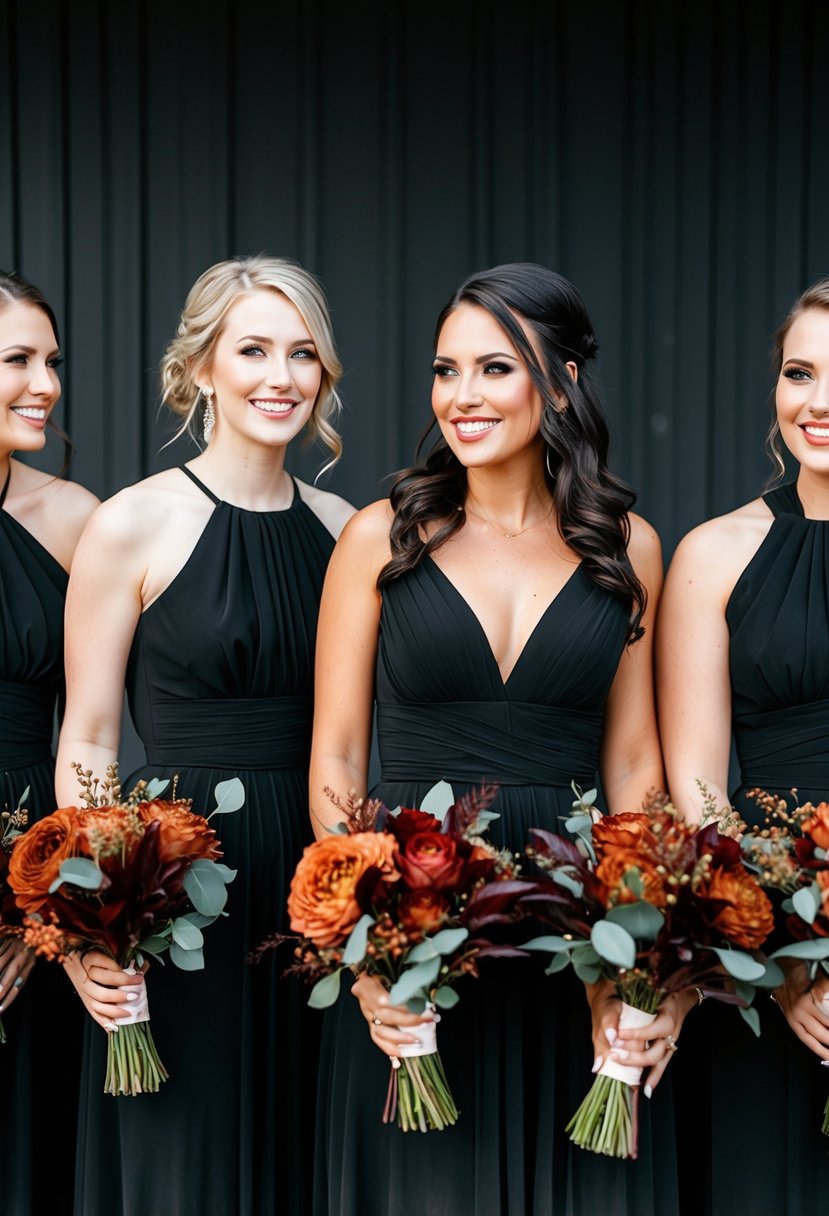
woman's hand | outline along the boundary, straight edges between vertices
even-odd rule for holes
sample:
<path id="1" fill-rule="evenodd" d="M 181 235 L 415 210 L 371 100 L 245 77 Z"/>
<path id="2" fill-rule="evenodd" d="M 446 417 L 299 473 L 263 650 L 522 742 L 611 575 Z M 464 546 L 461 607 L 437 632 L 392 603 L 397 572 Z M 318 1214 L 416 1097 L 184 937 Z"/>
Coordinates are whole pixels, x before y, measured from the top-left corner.
<path id="1" fill-rule="evenodd" d="M 436 1016 L 428 1010 L 420 1014 L 413 1014 L 404 1006 L 390 1005 L 388 991 L 377 977 L 361 974 L 352 987 L 352 993 L 359 1002 L 361 1011 L 369 1026 L 369 1032 L 373 1041 L 384 1053 L 393 1058 L 399 1056 L 399 1050 L 402 1045 L 418 1042 L 417 1037 L 406 1033 L 405 1027 L 415 1027 L 426 1021 L 437 1021 Z"/>
<path id="2" fill-rule="evenodd" d="M 611 1059 L 627 1066 L 648 1070 L 644 1092 L 646 1097 L 651 1097 L 679 1045 L 679 1036 L 687 1013 L 698 1004 L 698 996 L 693 988 L 668 996 L 663 1002 L 653 1023 L 635 1031 L 619 1031 L 610 1054 Z"/>
<path id="3" fill-rule="evenodd" d="M 800 963 L 790 963 L 785 967 L 786 977 L 784 984 L 775 990 L 774 998 L 781 1009 L 791 1028 L 800 1040 L 825 1063 L 829 1063 L 829 979 L 823 974 L 810 986 L 806 964 Z"/>
<path id="4" fill-rule="evenodd" d="M 133 975 L 123 971 L 111 957 L 100 951 L 92 950 L 83 955 L 76 953 L 69 955 L 64 963 L 64 968 L 90 1015 L 106 1031 L 117 1030 L 117 1020 L 129 1015 L 131 1005 L 141 997 L 136 987 L 142 985 L 147 963 Z"/>
<path id="5" fill-rule="evenodd" d="M 35 953 L 26 947 L 19 938 L 0 938 L 0 1014 L 8 1009 L 19 994 L 35 962 Z"/>

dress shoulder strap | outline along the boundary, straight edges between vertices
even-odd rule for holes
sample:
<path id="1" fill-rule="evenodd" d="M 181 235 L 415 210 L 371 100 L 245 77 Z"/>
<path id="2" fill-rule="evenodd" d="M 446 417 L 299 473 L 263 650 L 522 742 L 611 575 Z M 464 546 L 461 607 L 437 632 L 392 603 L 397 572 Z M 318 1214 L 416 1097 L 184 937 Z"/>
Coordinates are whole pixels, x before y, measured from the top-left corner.
<path id="1" fill-rule="evenodd" d="M 786 514 L 804 516 L 803 508 L 797 493 L 796 482 L 790 482 L 773 489 L 762 496 L 764 501 L 775 517 Z"/>
<path id="2" fill-rule="evenodd" d="M 221 505 L 221 500 L 207 487 L 199 479 L 185 464 L 178 466 L 183 473 L 210 499 L 217 505 Z"/>
<path id="3" fill-rule="evenodd" d="M 11 461 L 10 463 L 8 472 L 4 484 L 0 493 L 0 508 L 1 510 L 5 501 L 10 482 L 11 474 Z"/>

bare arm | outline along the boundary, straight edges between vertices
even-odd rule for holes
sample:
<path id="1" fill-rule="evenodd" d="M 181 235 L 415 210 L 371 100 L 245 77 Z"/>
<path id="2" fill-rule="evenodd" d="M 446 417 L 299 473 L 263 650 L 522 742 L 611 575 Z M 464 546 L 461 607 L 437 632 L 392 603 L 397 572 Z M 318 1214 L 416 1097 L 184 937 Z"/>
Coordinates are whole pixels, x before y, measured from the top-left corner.
<path id="1" fill-rule="evenodd" d="M 659 537 L 645 521 L 633 516 L 629 554 L 637 575 L 646 588 L 648 599 L 646 611 L 643 617 L 644 635 L 623 653 L 606 705 L 600 762 L 601 773 L 610 813 L 639 810 L 646 794 L 653 789 L 664 789 L 665 781 L 655 707 L 653 663 L 654 645 L 654 625 L 662 584 L 662 561 Z"/>
<path id="2" fill-rule="evenodd" d="M 736 577 L 730 569 L 721 521 L 713 521 L 689 534 L 677 549 L 666 582 L 659 619 L 657 649 L 659 712 L 669 786 L 674 803 L 690 822 L 700 822 L 703 798 L 698 783 L 703 783 L 720 806 L 728 806 L 727 783 L 731 733 L 731 700 L 729 662 L 729 637 L 724 610 Z"/>

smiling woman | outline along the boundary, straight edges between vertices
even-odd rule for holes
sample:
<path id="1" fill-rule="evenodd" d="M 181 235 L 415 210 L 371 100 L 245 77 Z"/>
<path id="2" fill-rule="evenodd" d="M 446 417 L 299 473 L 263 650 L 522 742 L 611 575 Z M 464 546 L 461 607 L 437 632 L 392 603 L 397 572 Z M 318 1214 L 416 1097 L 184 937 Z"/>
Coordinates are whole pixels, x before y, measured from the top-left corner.
<path id="1" fill-rule="evenodd" d="M 339 816 L 325 789 L 365 795 L 374 696 L 382 781 L 370 792 L 390 806 L 416 807 L 433 784 L 446 779 L 457 796 L 486 780 L 499 784 L 492 840 L 512 852 L 523 849 L 530 826 L 559 833 L 572 803 L 571 780 L 589 788 L 599 767 L 612 811 L 637 809 L 648 789 L 664 785 L 653 698 L 651 621 L 661 582 L 660 542 L 647 524 L 629 512 L 634 494 L 607 469 L 607 431 L 590 372 L 597 345 L 584 301 L 568 281 L 541 266 L 517 263 L 484 271 L 465 282 L 438 318 L 431 408 L 440 435 L 421 464 L 398 475 L 389 502 L 376 502 L 350 521 L 332 559 L 321 604 L 311 776 L 311 815 L 320 838 Z M 593 1038 L 584 990 L 568 975 L 549 980 L 524 960 L 481 977 L 459 1011 L 447 1011 L 440 1028 L 440 1049 L 461 1114 L 457 1124 L 427 1137 L 381 1127 L 377 1099 L 388 1057 L 400 1055 L 423 1016 L 392 1005 L 380 980 L 363 974 L 326 1017 L 322 1056 L 314 1211 L 320 1216 L 410 1216 L 474 1212 L 478 1216 L 554 1216 L 605 1211 L 672 1216 L 677 1210 L 671 1118 L 664 1098 L 659 1121 L 643 1120 L 638 1163 L 613 1162 L 579 1153 L 561 1132 L 578 1104 L 593 1061 L 610 1052 L 619 1006 L 599 984 L 587 994 L 593 1016 Z M 684 1011 L 669 1000 L 650 1029 L 651 1045 L 619 1035 L 615 1044 L 657 1084 Z"/>
<path id="2" fill-rule="evenodd" d="M 797 301 L 775 337 L 775 414 L 768 442 L 780 475 L 784 472 L 780 440 L 799 464 L 797 477 L 723 517 L 709 521 L 690 533 L 677 549 L 667 580 L 659 624 L 659 702 L 666 763 L 673 800 L 691 819 L 699 819 L 702 809 L 701 780 L 720 805 L 728 804 L 729 742 L 734 735 L 741 780 L 730 799 L 751 826 L 763 825 L 763 813 L 748 792 L 757 786 L 790 803 L 822 802 L 829 796 L 829 419 L 829 278 L 812 285 Z M 710 1128 L 711 1144 L 702 1143 L 702 1158 L 710 1162 L 709 1192 L 699 1196 L 692 1210 L 726 1216 L 737 1210 L 805 1215 L 829 1186 L 829 1159 L 819 1131 L 826 1088 L 817 1062 L 829 1062 L 829 1026 L 818 1004 L 829 988 L 825 975 L 810 988 L 804 964 L 792 967 L 773 1004 L 761 1009 L 762 1038 L 734 1034 L 717 1009 L 703 1010 L 697 1050 L 685 1054 L 690 1090 L 709 1094 L 711 1107 L 695 1113 L 694 1162 L 688 1162 L 688 1177 L 699 1179 L 700 1133 Z M 739 1129 L 741 1140 L 756 1147 L 787 1145 L 787 1152 L 754 1152 L 751 1170 L 736 1172 L 727 1156 L 715 1150 Z"/>
<path id="3" fill-rule="evenodd" d="M 196 280 L 161 366 L 165 400 L 193 431 L 211 430 L 205 450 L 191 461 L 122 491 L 97 511 L 82 542 L 67 604 L 67 712 L 58 755 L 57 782 L 64 797 L 74 794 L 73 760 L 101 775 L 116 757 L 124 686 L 148 763 L 123 783 L 128 790 L 138 778 L 178 779 L 178 789 L 200 813 L 209 809 L 217 782 L 239 776 L 245 787 L 245 807 L 221 825 L 224 862 L 237 871 L 224 918 L 212 931 L 205 971 L 189 975 L 154 965 L 146 980 L 155 1039 L 172 1072 L 161 1093 L 114 1101 L 99 1091 L 105 1036 L 89 1019 L 86 1037 L 75 1210 L 87 1216 L 109 1216 L 116 1211 L 201 1216 L 208 1212 L 256 1216 L 310 1211 L 310 1158 L 317 1053 L 316 1026 L 295 986 L 277 982 L 283 958 L 246 966 L 246 955 L 268 934 L 284 928 L 288 880 L 310 835 L 305 812 L 316 616 L 323 577 L 333 543 L 352 509 L 339 498 L 293 480 L 284 466 L 289 443 L 303 431 L 322 437 L 336 457 L 340 443 L 329 421 L 337 409 L 336 386 L 341 373 L 322 289 L 309 272 L 286 260 L 261 257 L 218 263 Z M 72 967 L 73 978 L 94 1021 L 113 1034 L 137 980 L 93 952 Z"/>
<path id="4" fill-rule="evenodd" d="M 57 368 L 61 361 L 56 317 L 40 291 L 16 275 L 0 272 L 0 810 L 14 809 L 25 791 L 30 824 L 54 810 L 52 740 L 54 713 L 62 686 L 64 601 L 68 574 L 78 537 L 97 500 L 80 487 L 32 468 L 13 456 L 41 451 L 61 389 Z M 70 1001 L 65 978 L 42 966 L 26 984 L 32 968 L 31 955 L 6 938 L 0 947 L 0 1004 L 10 1044 L 0 1051 L 0 1125 L 3 1129 L 3 1206 L 23 1216 L 42 1211 L 67 1212 L 71 1205 L 73 1155 L 60 1144 L 55 1171 L 36 1171 L 30 1150 L 45 1108 L 61 1123 L 74 1121 L 77 1102 L 77 1001 Z"/>

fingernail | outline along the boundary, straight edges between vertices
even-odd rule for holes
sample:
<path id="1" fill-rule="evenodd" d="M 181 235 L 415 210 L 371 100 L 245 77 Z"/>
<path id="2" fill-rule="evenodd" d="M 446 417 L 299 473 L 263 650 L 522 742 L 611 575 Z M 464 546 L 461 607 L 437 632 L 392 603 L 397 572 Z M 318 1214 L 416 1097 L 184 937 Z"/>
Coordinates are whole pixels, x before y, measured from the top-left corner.
<path id="1" fill-rule="evenodd" d="M 822 1067 L 829 1067 L 829 1060 L 821 1060 L 823 1061 L 820 1061 Z M 0 1012 L 2 1012 L 2 1007 L 0 1007 Z"/>
<path id="2" fill-rule="evenodd" d="M 605 1032 L 605 1036 L 608 1042 L 612 1045 L 615 1041 L 617 1037 L 617 1032 L 615 1028 L 609 1027 Z"/>
<path id="3" fill-rule="evenodd" d="M 135 1001 L 139 999 L 139 993 L 131 991 L 126 991 L 126 997 L 127 1001 Z"/>
<path id="4" fill-rule="evenodd" d="M 591 1069 L 591 1073 L 597 1073 L 601 1067 L 603 1062 L 603 1056 L 599 1054 L 595 1059 Z"/>
<path id="5" fill-rule="evenodd" d="M 621 1062 L 628 1060 L 629 1052 L 621 1049 L 615 1049 L 610 1052 L 612 1058 Z"/>
<path id="6" fill-rule="evenodd" d="M 646 1084 L 643 1091 L 646 1098 L 649 1099 L 652 1097 L 653 1090 L 650 1084 Z"/>
<path id="7" fill-rule="evenodd" d="M 117 1031 L 117 1025 L 113 1022 L 108 1022 L 106 1029 L 109 1031 Z"/>
<path id="8" fill-rule="evenodd" d="M 391 1061 L 391 1065 L 394 1070 L 400 1069 L 401 1064 L 400 1059 L 395 1056 L 390 1057 Z"/>

